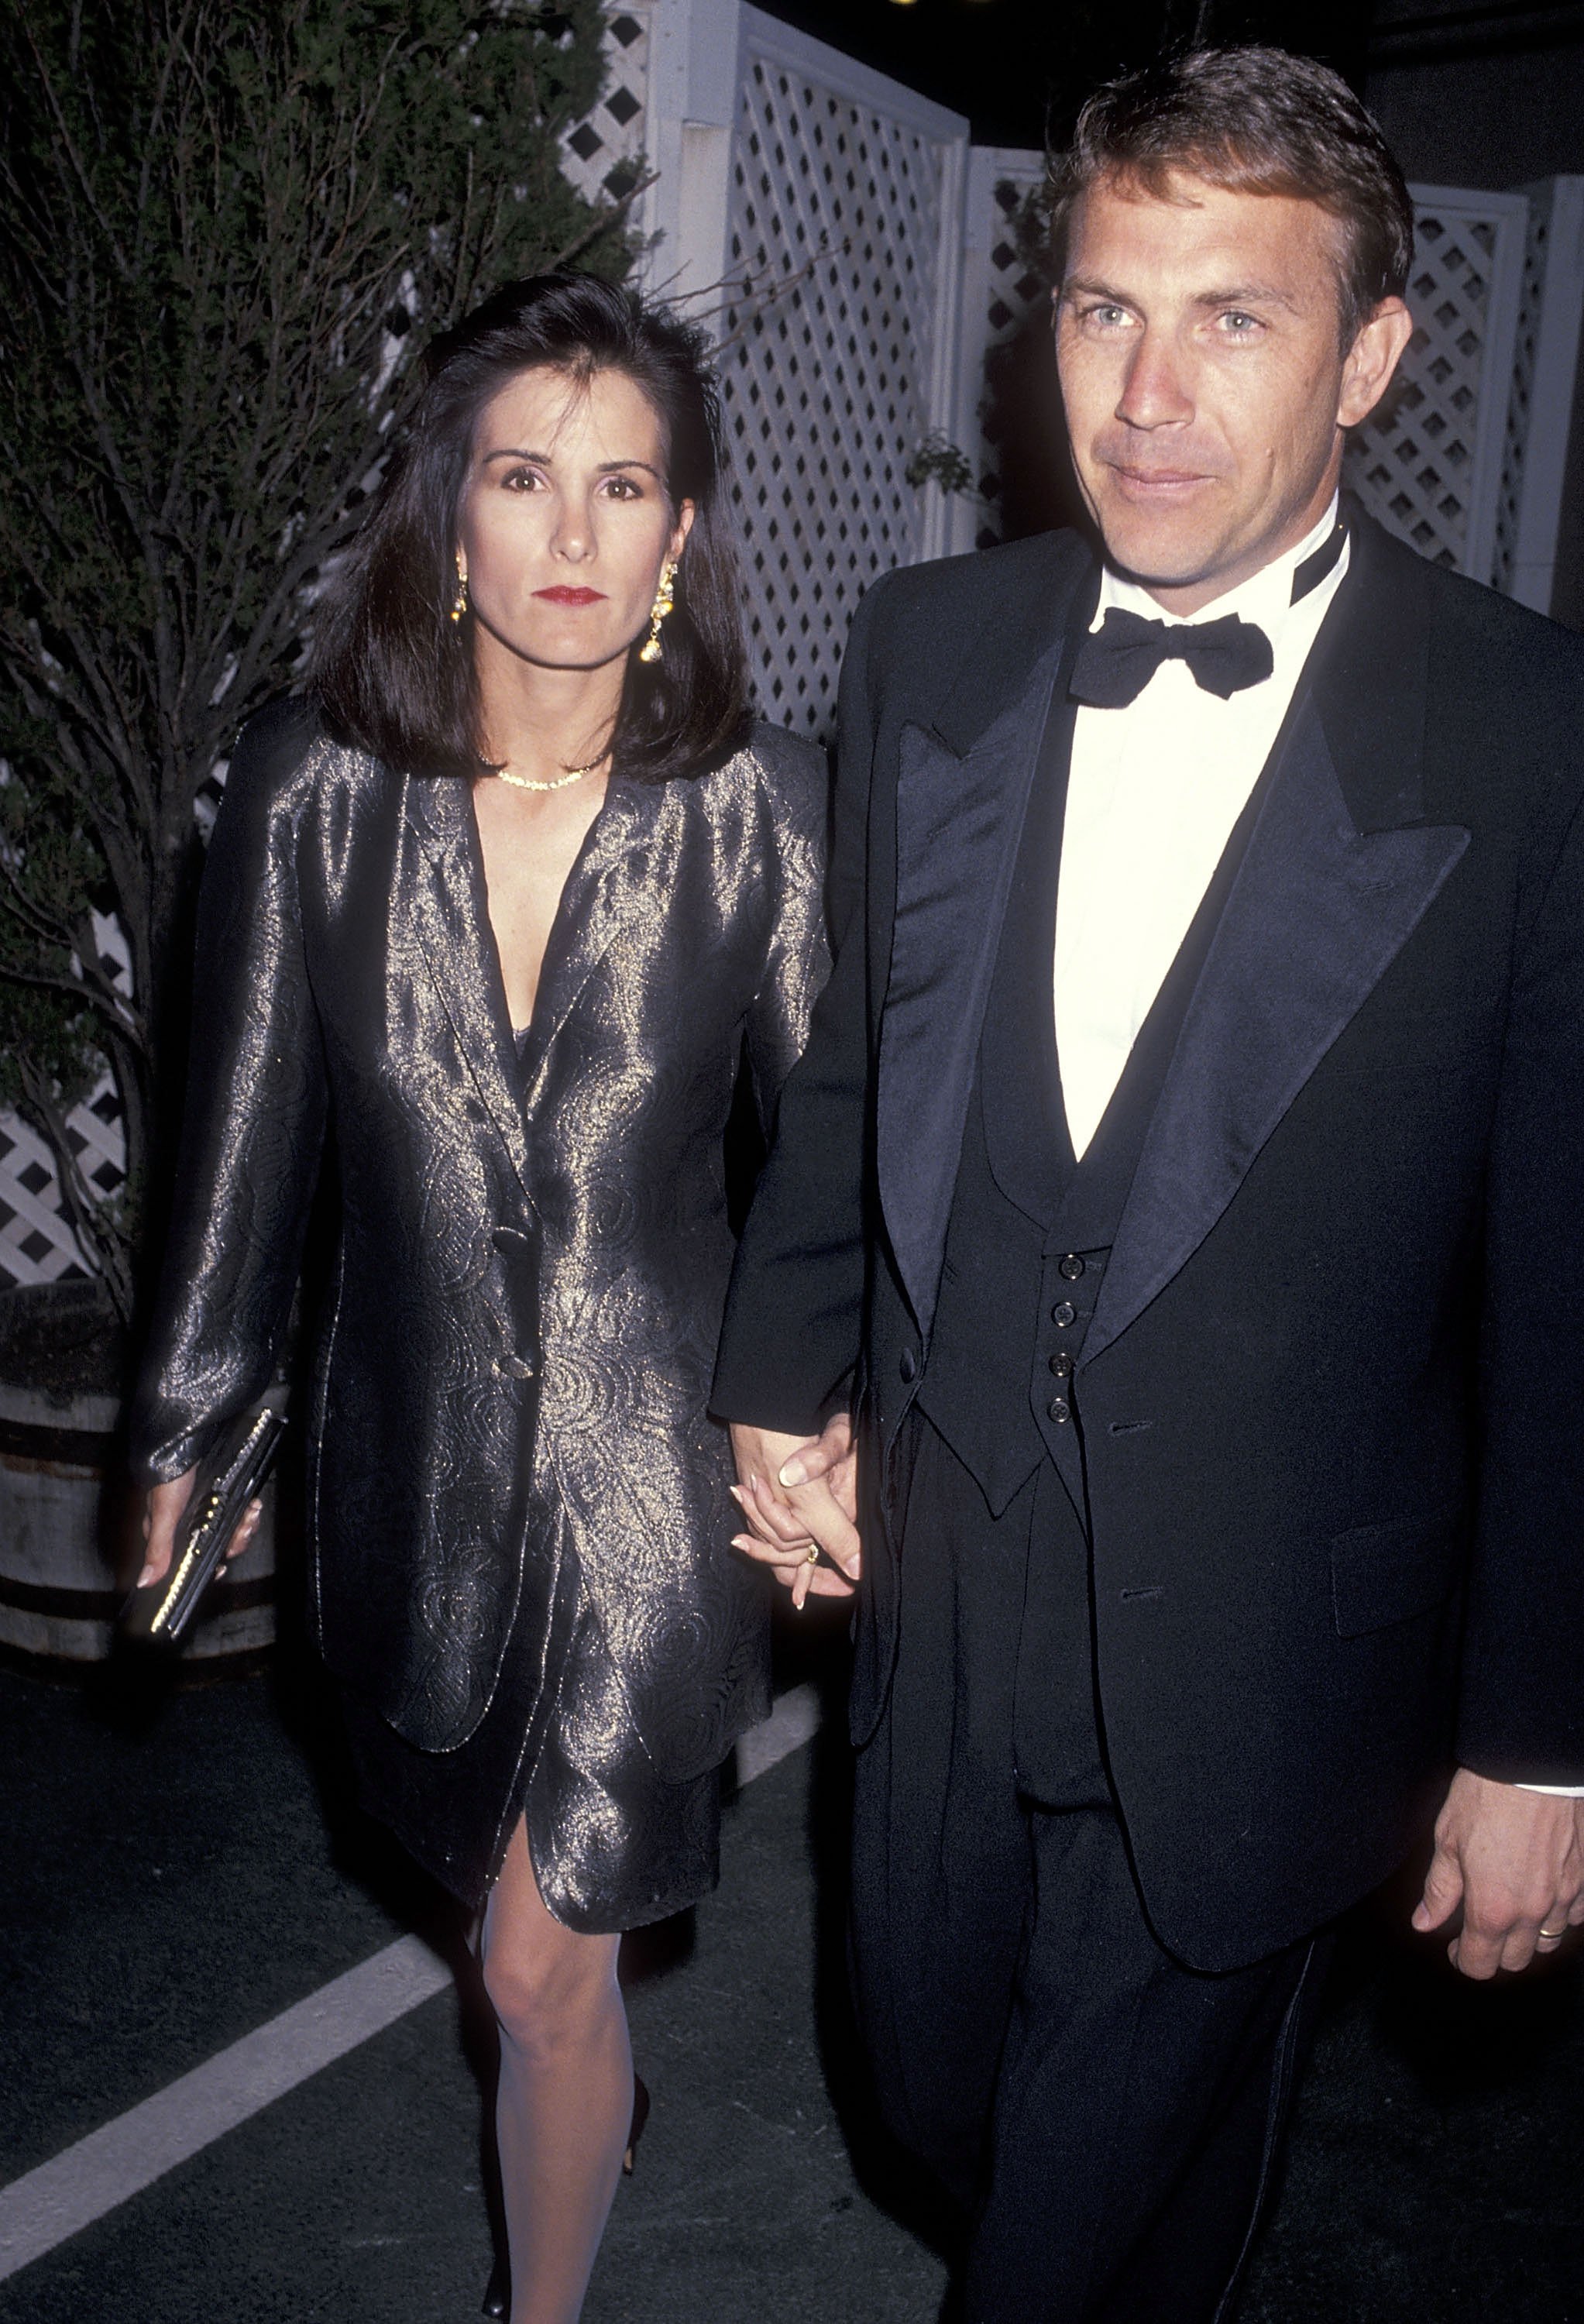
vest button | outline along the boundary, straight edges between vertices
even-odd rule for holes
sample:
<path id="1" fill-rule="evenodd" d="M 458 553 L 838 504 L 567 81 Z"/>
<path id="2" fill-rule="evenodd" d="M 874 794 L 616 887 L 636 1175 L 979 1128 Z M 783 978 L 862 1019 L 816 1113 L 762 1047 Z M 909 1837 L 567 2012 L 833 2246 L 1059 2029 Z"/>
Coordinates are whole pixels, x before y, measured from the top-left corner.
<path id="1" fill-rule="evenodd" d="M 1059 1425 L 1067 1423 L 1070 1418 L 1070 1406 L 1065 1398 L 1058 1397 L 1052 1401 L 1048 1408 L 1050 1418 Z"/>
<path id="2" fill-rule="evenodd" d="M 1059 1379 L 1067 1379 L 1073 1370 L 1073 1360 L 1071 1355 L 1064 1351 L 1059 1351 L 1049 1357 L 1049 1370 Z"/>
<path id="3" fill-rule="evenodd" d="M 916 1378 L 918 1368 L 916 1354 L 909 1348 L 903 1351 L 899 1359 L 899 1371 L 902 1381 L 906 1384 L 912 1384 Z"/>
<path id="4" fill-rule="evenodd" d="M 1069 1253 L 1062 1258 L 1058 1264 L 1058 1272 L 1064 1280 L 1074 1283 L 1085 1274 L 1085 1261 L 1076 1254 Z"/>
<path id="5" fill-rule="evenodd" d="M 1076 1320 L 1077 1311 L 1071 1301 L 1063 1301 L 1052 1309 L 1052 1320 L 1060 1329 L 1069 1329 Z"/>

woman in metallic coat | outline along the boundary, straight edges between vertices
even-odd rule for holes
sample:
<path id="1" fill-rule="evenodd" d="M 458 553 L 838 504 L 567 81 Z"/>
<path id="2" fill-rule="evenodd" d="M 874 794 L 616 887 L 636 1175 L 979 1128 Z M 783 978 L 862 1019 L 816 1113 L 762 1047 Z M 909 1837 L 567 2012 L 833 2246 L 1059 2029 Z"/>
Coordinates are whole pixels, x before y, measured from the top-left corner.
<path id="1" fill-rule="evenodd" d="M 730 1258 L 723 1144 L 743 1051 L 767 1120 L 824 977 L 824 767 L 812 746 L 749 721 L 735 577 L 722 521 L 718 417 L 697 337 L 673 318 L 594 279 L 559 274 L 510 287 L 436 346 L 409 442 L 319 611 L 320 657 L 310 693 L 254 719 L 235 751 L 202 886 L 195 1031 L 174 1223 L 134 1434 L 152 1489 L 145 1582 L 163 1573 L 197 1459 L 272 1380 L 321 1168 L 339 1193 L 339 1251 L 316 1374 L 310 1471 L 313 1626 L 343 1697 L 366 1803 L 481 1920 L 483 1977 L 502 2032 L 498 2127 L 515 2324 L 575 2319 L 635 2120 L 632 2064 L 615 1972 L 619 1932 L 698 1899 L 716 1878 L 719 1762 L 768 1705 L 765 1609 L 757 1577 L 732 1554 L 729 1451 L 705 1402 Z"/>

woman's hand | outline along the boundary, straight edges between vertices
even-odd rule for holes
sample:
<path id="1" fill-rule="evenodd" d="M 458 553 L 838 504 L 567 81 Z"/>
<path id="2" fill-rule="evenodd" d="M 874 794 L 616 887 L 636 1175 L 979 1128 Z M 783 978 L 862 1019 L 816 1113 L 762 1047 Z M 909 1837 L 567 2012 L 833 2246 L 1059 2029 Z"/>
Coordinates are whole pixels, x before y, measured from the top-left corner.
<path id="1" fill-rule="evenodd" d="M 734 1537 L 735 1547 L 769 1566 L 778 1580 L 791 1590 L 794 1607 L 801 1609 L 809 1594 L 851 1596 L 861 1569 L 861 1545 L 856 1528 L 855 1452 L 849 1416 L 835 1415 L 817 1439 L 801 1438 L 733 1423 L 731 1434 L 740 1480 L 733 1495 L 751 1531 Z"/>
<path id="2" fill-rule="evenodd" d="M 163 1580 L 170 1567 L 177 1531 L 191 1494 L 197 1472 L 196 1466 L 175 1480 L 152 1486 L 142 1525 L 146 1555 L 135 1586 L 142 1588 Z M 248 1546 L 256 1533 L 262 1514 L 262 1500 L 251 1502 L 228 1546 L 226 1562 L 230 1563 Z"/>

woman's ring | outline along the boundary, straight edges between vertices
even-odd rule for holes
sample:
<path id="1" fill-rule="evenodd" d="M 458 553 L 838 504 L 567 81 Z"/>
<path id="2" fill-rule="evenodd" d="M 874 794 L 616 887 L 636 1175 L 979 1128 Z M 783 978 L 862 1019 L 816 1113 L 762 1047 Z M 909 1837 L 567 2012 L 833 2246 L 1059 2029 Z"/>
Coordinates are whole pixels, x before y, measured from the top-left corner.
<path id="1" fill-rule="evenodd" d="M 811 1544 L 804 1562 L 807 1565 L 815 1565 L 818 1563 L 821 1553 L 817 1544 Z"/>

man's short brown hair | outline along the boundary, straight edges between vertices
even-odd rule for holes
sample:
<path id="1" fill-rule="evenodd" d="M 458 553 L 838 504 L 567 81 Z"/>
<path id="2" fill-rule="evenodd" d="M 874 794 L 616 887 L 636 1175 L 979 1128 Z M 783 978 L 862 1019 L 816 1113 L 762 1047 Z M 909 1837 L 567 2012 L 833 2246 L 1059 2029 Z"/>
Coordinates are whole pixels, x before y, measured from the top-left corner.
<path id="1" fill-rule="evenodd" d="M 1344 344 L 1385 299 L 1404 295 L 1413 259 L 1413 208 L 1401 171 L 1374 122 L 1340 76 L 1315 61 L 1261 45 L 1202 49 L 1162 60 L 1104 87 L 1083 106 L 1068 152 L 1055 162 L 1054 226 L 1059 256 L 1072 205 L 1087 188 L 1110 180 L 1164 196 L 1172 172 L 1182 172 L 1227 190 L 1291 197 L 1313 202 L 1335 217 L 1342 230 L 1339 272 Z"/>

